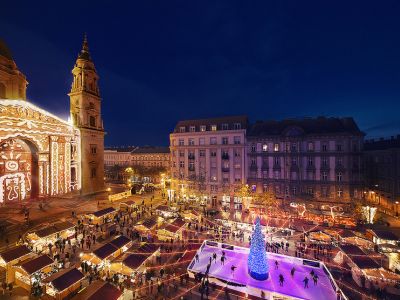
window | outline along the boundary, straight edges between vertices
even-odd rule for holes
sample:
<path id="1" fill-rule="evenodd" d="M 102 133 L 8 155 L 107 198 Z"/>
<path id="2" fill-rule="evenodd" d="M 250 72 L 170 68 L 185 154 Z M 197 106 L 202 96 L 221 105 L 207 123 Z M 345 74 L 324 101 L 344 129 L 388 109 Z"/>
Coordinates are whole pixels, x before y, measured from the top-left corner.
<path id="1" fill-rule="evenodd" d="M 211 150 L 210 155 L 212 157 L 216 157 L 216 151 L 215 150 Z"/>
<path id="2" fill-rule="evenodd" d="M 322 146 L 322 150 L 323 152 L 327 152 L 328 148 L 327 144 L 323 144 Z"/>
<path id="3" fill-rule="evenodd" d="M 205 138 L 199 138 L 199 145 L 205 145 Z"/>
<path id="4" fill-rule="evenodd" d="M 189 162 L 188 170 L 190 171 L 194 171 L 195 169 L 194 162 Z"/>
<path id="5" fill-rule="evenodd" d="M 336 150 L 339 152 L 343 151 L 342 150 L 342 145 L 341 144 L 337 144 L 336 146 Z"/>
<path id="6" fill-rule="evenodd" d="M 185 164 L 184 161 L 180 161 L 180 168 L 184 168 Z"/>
<path id="7" fill-rule="evenodd" d="M 234 136 L 234 144 L 241 144 L 241 137 L 239 136 Z"/>
<path id="8" fill-rule="evenodd" d="M 307 151 L 314 151 L 314 143 L 312 142 L 308 142 L 307 147 Z"/>
<path id="9" fill-rule="evenodd" d="M 195 126 L 190 126 L 189 131 L 191 132 L 195 132 Z"/>
<path id="10" fill-rule="evenodd" d="M 323 197 L 328 197 L 328 191 L 327 187 L 322 187 L 321 189 L 321 193 Z"/>
<path id="11" fill-rule="evenodd" d="M 279 166 L 280 164 L 280 158 L 279 157 L 275 157 L 274 160 L 274 164 L 275 166 Z"/>
<path id="12" fill-rule="evenodd" d="M 293 186 L 295 187 L 292 187 L 292 194 L 295 195 L 297 194 L 297 187 Z"/>
<path id="13" fill-rule="evenodd" d="M 256 152 L 256 146 L 257 145 L 253 144 L 251 146 L 251 152 Z"/>
<path id="14" fill-rule="evenodd" d="M 90 116 L 89 118 L 90 126 L 92 127 L 96 127 L 96 118 L 94 116 Z"/>
<path id="15" fill-rule="evenodd" d="M 342 166 L 343 164 L 343 159 L 340 157 L 338 157 L 337 160 L 337 166 Z"/>
<path id="16" fill-rule="evenodd" d="M 256 166 L 256 160 L 257 159 L 253 158 L 251 160 L 251 166 Z"/>
<path id="17" fill-rule="evenodd" d="M 276 143 L 274 145 L 274 152 L 278 152 L 279 150 L 279 145 L 280 144 Z"/>
<path id="18" fill-rule="evenodd" d="M 206 126 L 205 125 L 201 125 L 200 128 L 200 129 L 201 132 L 205 132 L 206 130 Z"/>
<path id="19" fill-rule="evenodd" d="M 179 146 L 184 146 L 184 140 L 183 139 L 179 139 Z"/>
<path id="20" fill-rule="evenodd" d="M 241 151 L 239 149 L 235 149 L 234 152 L 234 156 L 236 157 L 240 157 L 241 155 Z"/>
<path id="21" fill-rule="evenodd" d="M 96 168 L 91 168 L 91 178 L 96 178 Z"/>
<path id="22" fill-rule="evenodd" d="M 189 146 L 194 146 L 195 144 L 194 139 L 191 138 L 187 141 L 189 142 Z"/>
<path id="23" fill-rule="evenodd" d="M 217 143 L 217 138 L 215 137 L 211 137 L 210 140 L 210 144 L 212 145 L 216 145 Z"/>
<path id="24" fill-rule="evenodd" d="M 326 157 L 322 157 L 322 166 L 327 167 L 328 165 L 328 158 Z"/>
<path id="25" fill-rule="evenodd" d="M 274 179 L 280 179 L 280 172 L 278 171 L 274 171 Z"/>
<path id="26" fill-rule="evenodd" d="M 199 150 L 199 156 L 201 157 L 205 157 L 205 150 L 201 149 L 203 150 Z"/>
<path id="27" fill-rule="evenodd" d="M 297 158 L 293 157 L 292 160 L 292 165 L 295 166 L 297 165 Z"/>
<path id="28" fill-rule="evenodd" d="M 186 127 L 182 126 L 179 128 L 179 132 L 184 133 L 185 132 L 185 128 Z"/>
<path id="29" fill-rule="evenodd" d="M 179 155 L 180 157 L 184 157 L 184 151 L 179 151 Z"/>
<path id="30" fill-rule="evenodd" d="M 308 157 L 308 166 L 313 166 L 314 165 L 313 161 L 313 157 Z"/>
<path id="31" fill-rule="evenodd" d="M 307 194 L 311 196 L 315 195 L 314 194 L 314 191 L 312 187 L 308 187 L 307 190 Z"/>
<path id="32" fill-rule="evenodd" d="M 222 143 L 223 145 L 227 145 L 228 143 L 228 137 L 222 137 Z"/>
<path id="33" fill-rule="evenodd" d="M 211 125 L 211 131 L 217 131 L 217 125 Z"/>
<path id="34" fill-rule="evenodd" d="M 337 175 L 337 181 L 340 182 L 342 181 L 342 172 L 338 172 Z"/>
<path id="35" fill-rule="evenodd" d="M 267 152 L 268 150 L 268 145 L 267 144 L 263 144 L 262 146 L 262 150 L 263 152 Z"/>
<path id="36" fill-rule="evenodd" d="M 229 128 L 228 124 L 224 123 L 223 125 L 222 123 L 222 130 L 228 130 Z"/>
<path id="37" fill-rule="evenodd" d="M 297 152 L 297 144 L 293 143 L 291 146 L 291 152 Z"/>
<path id="38" fill-rule="evenodd" d="M 241 124 L 239 123 L 234 123 L 234 129 L 236 130 L 240 130 L 241 128 Z"/>
<path id="39" fill-rule="evenodd" d="M 89 105 L 89 109 L 94 109 L 95 108 L 94 103 L 90 102 Z"/>
<path id="40" fill-rule="evenodd" d="M 323 181 L 327 181 L 328 175 L 327 177 L 327 172 L 325 171 L 323 171 L 321 175 L 322 182 Z"/>
<path id="41" fill-rule="evenodd" d="M 340 186 L 337 191 L 337 195 L 340 199 L 343 195 L 343 190 Z"/>
<path id="42" fill-rule="evenodd" d="M 96 154 L 97 152 L 97 145 L 90 145 L 91 154 Z"/>

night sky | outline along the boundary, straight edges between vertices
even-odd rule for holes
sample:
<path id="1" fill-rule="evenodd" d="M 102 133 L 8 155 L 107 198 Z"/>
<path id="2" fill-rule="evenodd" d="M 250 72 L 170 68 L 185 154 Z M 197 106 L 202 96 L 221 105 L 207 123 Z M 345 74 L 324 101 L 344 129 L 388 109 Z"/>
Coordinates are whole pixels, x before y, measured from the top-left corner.
<path id="1" fill-rule="evenodd" d="M 400 1 L 199 1 L 148 1 L 9 1 L 1 3 L 0 35 L 10 47 L 17 64 L 29 79 L 28 96 L 30 101 L 65 118 L 69 115 L 69 99 L 67 95 L 72 81 L 71 70 L 81 47 L 83 33 L 87 32 L 91 53 L 99 74 L 104 123 L 107 133 L 105 145 L 168 145 L 168 135 L 178 120 L 230 115 L 247 114 L 253 123 L 257 120 L 309 116 L 353 116 L 367 137 L 389 136 L 400 133 Z"/>

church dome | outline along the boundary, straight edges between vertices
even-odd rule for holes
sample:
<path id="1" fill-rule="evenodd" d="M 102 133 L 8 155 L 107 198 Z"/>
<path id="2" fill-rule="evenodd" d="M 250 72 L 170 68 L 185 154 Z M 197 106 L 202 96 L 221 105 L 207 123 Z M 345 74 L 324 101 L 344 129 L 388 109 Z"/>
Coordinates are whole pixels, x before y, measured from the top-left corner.
<path id="1" fill-rule="evenodd" d="M 12 56 L 11 52 L 6 43 L 1 39 L 0 40 L 0 56 L 2 56 L 10 60 L 14 59 L 12 57 Z"/>

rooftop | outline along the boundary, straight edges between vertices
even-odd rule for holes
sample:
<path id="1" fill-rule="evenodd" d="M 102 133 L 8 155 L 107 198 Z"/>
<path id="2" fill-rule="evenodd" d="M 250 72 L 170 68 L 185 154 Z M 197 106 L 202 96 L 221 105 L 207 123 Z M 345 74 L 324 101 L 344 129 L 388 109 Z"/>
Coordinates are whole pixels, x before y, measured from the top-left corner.
<path id="1" fill-rule="evenodd" d="M 194 127 L 196 132 L 200 132 L 200 126 L 206 126 L 206 131 L 211 131 L 211 126 L 216 125 L 218 130 L 235 130 L 234 124 L 240 124 L 240 129 L 246 129 L 248 124 L 248 120 L 247 116 L 243 115 L 241 116 L 230 116 L 213 118 L 201 119 L 187 120 L 179 121 L 175 127 L 174 132 L 179 133 L 181 127 L 185 127 L 185 132 L 190 132 L 190 127 Z M 223 124 L 227 124 L 229 128 L 225 129 L 223 128 Z"/>
<path id="2" fill-rule="evenodd" d="M 118 288 L 111 284 L 107 282 L 105 282 L 98 280 L 99 281 L 95 281 L 74 297 L 71 299 L 78 300 L 95 300 L 99 299 L 110 300 L 117 300 L 122 294 L 122 293 Z"/>
<path id="3" fill-rule="evenodd" d="M 390 231 L 386 230 L 371 229 L 372 232 L 380 239 L 386 240 L 397 241 L 399 240 L 399 237 L 394 233 Z"/>
<path id="4" fill-rule="evenodd" d="M 93 255 L 94 254 L 99 258 L 102 260 L 105 259 L 111 255 L 118 250 L 118 248 L 110 243 L 108 243 L 100 247 L 93 251 Z"/>
<path id="5" fill-rule="evenodd" d="M 63 270 L 57 273 L 56 273 L 45 279 L 45 282 L 49 282 L 53 285 L 56 290 L 60 292 L 68 288 L 79 281 L 84 278 L 84 276 L 78 269 L 74 268 L 71 269 Z"/>
<path id="6" fill-rule="evenodd" d="M 287 119 L 278 121 L 274 120 L 266 121 L 258 121 L 249 128 L 248 136 L 297 136 L 308 135 L 331 134 L 350 134 L 363 135 L 353 118 L 349 117 L 342 118 L 330 117 L 319 117 L 315 118 L 301 118 Z"/>
<path id="7" fill-rule="evenodd" d="M 108 207 L 108 208 L 103 209 L 95 212 L 93 213 L 92 214 L 97 217 L 101 217 L 110 213 L 114 212 L 116 210 L 112 207 Z"/>
<path id="8" fill-rule="evenodd" d="M 159 153 L 166 154 L 170 153 L 169 147 L 155 146 L 141 146 L 143 147 L 138 147 L 132 150 L 131 153 L 134 154 L 155 154 Z"/>
<path id="9" fill-rule="evenodd" d="M 26 245 L 21 245 L 16 247 L 5 251 L 0 253 L 0 258 L 1 256 L 6 263 L 7 263 L 22 257 L 32 252 L 31 251 Z"/>
<path id="10" fill-rule="evenodd" d="M 390 138 L 385 138 L 373 139 L 365 140 L 364 146 L 364 150 L 366 151 L 385 150 L 392 149 L 396 149 L 400 148 L 400 135 L 395 136 L 391 136 Z"/>
<path id="11" fill-rule="evenodd" d="M 112 245 L 118 248 L 121 248 L 131 242 L 131 241 L 128 237 L 121 235 L 110 242 Z"/>
<path id="12" fill-rule="evenodd" d="M 30 275 L 54 263 L 54 262 L 49 256 L 45 255 L 40 256 L 25 262 L 21 263 L 20 266 L 22 269 L 26 271 L 26 273 Z"/>

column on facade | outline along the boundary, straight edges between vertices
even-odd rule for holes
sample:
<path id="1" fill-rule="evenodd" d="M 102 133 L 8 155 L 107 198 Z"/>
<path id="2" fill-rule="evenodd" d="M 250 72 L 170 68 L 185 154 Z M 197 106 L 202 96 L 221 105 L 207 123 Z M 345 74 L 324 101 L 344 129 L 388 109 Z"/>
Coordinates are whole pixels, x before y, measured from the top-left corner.
<path id="1" fill-rule="evenodd" d="M 56 136 L 50 136 L 50 186 L 51 186 L 50 190 L 50 194 L 53 195 L 57 195 L 58 193 L 58 183 L 59 167 L 58 162 L 59 164 L 59 152 L 58 137 Z"/>
<path id="2" fill-rule="evenodd" d="M 71 139 L 70 137 L 66 137 L 65 139 L 64 152 L 64 166 L 65 164 L 64 171 L 64 179 L 65 189 L 65 193 L 67 193 L 71 191 Z"/>

